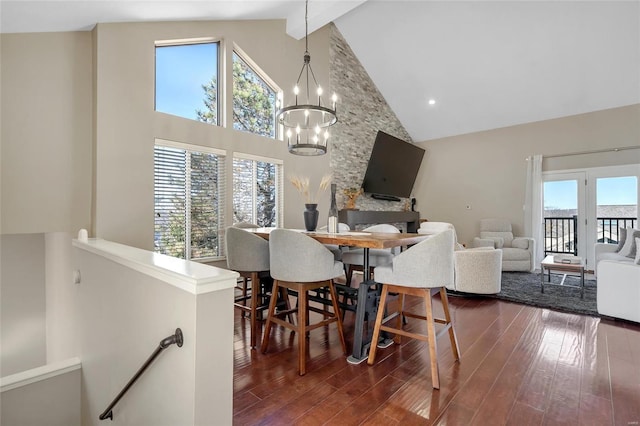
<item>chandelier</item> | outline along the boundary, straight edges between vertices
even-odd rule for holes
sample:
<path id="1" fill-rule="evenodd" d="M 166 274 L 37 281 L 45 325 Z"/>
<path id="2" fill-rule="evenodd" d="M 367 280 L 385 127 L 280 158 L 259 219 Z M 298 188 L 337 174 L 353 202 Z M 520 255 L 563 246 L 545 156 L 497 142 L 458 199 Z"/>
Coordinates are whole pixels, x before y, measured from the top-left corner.
<path id="1" fill-rule="evenodd" d="M 327 128 L 337 123 L 336 107 L 337 97 L 335 93 L 331 97 L 332 104 L 331 108 L 322 104 L 323 89 L 318 83 L 311 67 L 308 46 L 308 0 L 305 0 L 305 49 L 303 65 L 293 90 L 295 98 L 295 103 L 284 108 L 281 92 L 277 103 L 277 107 L 283 106 L 276 113 L 278 123 L 283 126 L 288 145 L 288 149 L 292 154 L 307 156 L 322 155 L 327 152 L 327 146 L 330 135 Z"/>

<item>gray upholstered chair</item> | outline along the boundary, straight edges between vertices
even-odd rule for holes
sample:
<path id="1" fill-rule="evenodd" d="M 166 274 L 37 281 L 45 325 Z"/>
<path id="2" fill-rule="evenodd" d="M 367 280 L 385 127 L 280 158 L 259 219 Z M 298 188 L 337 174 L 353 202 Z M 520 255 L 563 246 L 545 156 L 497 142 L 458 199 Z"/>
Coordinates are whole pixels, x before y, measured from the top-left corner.
<path id="1" fill-rule="evenodd" d="M 259 295 L 261 291 L 261 279 L 269 277 L 270 258 L 268 241 L 256 235 L 237 227 L 228 227 L 225 233 L 226 255 L 228 268 L 238 272 L 244 281 L 244 297 L 238 298 L 234 301 L 234 306 L 244 312 L 250 312 L 250 339 L 252 348 L 256 347 L 257 319 L 257 314 L 260 309 L 265 309 L 264 305 L 259 307 Z M 246 279 L 251 281 L 250 304 L 246 306 Z"/>
<path id="2" fill-rule="evenodd" d="M 246 301 L 251 297 L 248 289 L 248 285 L 249 277 L 240 275 L 236 288 L 238 288 L 241 292 L 241 296 L 235 298 L 235 302 L 246 306 Z M 248 222 L 237 222 L 232 225 L 232 227 L 237 228 L 248 229 L 259 228 L 260 226 L 256 224 Z M 245 312 L 243 309 L 242 313 L 242 317 L 245 317 Z"/>
<path id="3" fill-rule="evenodd" d="M 348 250 L 348 248 L 330 244 L 325 244 L 324 246 L 331 251 L 334 255 L 335 260 L 341 260 L 344 251 Z M 346 232 L 350 231 L 350 226 L 344 223 L 339 223 L 338 228 L 339 232 Z M 318 231 L 323 232 L 327 232 L 327 226 L 324 226 L 320 228 L 319 227 Z"/>
<path id="4" fill-rule="evenodd" d="M 342 253 L 342 261 L 347 269 L 346 278 L 346 284 L 350 286 L 352 275 L 354 270 L 362 270 L 364 258 L 363 257 L 364 249 L 352 249 Z M 400 247 L 396 247 L 389 249 L 369 249 L 369 264 L 371 269 L 377 266 L 381 266 L 390 264 L 396 254 L 400 253 Z M 374 233 L 401 233 L 398 228 L 389 224 L 377 224 L 364 229 L 363 231 Z"/>
<path id="5" fill-rule="evenodd" d="M 480 223 L 480 237 L 475 237 L 470 247 L 491 247 L 502 250 L 502 271 L 527 271 L 532 272 L 536 269 L 535 260 L 535 241 L 533 238 L 519 237 L 514 237 L 511 224 L 509 220 L 492 218 L 494 219 L 482 219 Z"/>
<path id="6" fill-rule="evenodd" d="M 273 294 L 269 307 L 261 349 L 263 353 L 267 352 L 270 336 L 270 332 L 273 324 L 277 324 L 290 329 L 298 334 L 298 373 L 303 376 L 306 372 L 307 341 L 306 336 L 308 331 L 336 322 L 343 351 L 346 355 L 346 347 L 333 279 L 341 275 L 343 266 L 341 262 L 335 261 L 334 256 L 323 244 L 300 232 L 283 229 L 275 229 L 270 234 L 269 238 L 271 275 L 274 279 Z M 328 288 L 333 311 L 318 308 L 309 304 L 308 291 L 324 288 Z M 275 313 L 275 295 L 279 293 L 286 298 L 289 289 L 297 291 L 298 297 L 298 303 L 296 308 Z M 309 311 L 320 313 L 324 319 L 314 324 L 309 324 Z M 298 312 L 297 324 L 282 318 L 292 312 Z"/>
<path id="7" fill-rule="evenodd" d="M 454 230 L 445 230 L 411 247 L 394 258 L 391 265 L 375 267 L 375 281 L 382 283 L 382 292 L 373 334 L 372 341 L 377 343 L 381 329 L 395 334 L 395 342 L 399 343 L 402 336 L 428 341 L 431 365 L 432 386 L 438 390 L 440 386 L 437 356 L 436 339 L 447 330 L 455 360 L 459 360 L 460 354 L 454 328 L 449 309 L 446 287 L 452 285 L 454 280 Z M 422 298 L 426 315 L 404 311 L 404 296 L 416 296 Z M 403 317 L 425 320 L 427 324 L 427 334 L 418 334 L 414 330 L 404 331 L 402 321 Z M 432 295 L 440 293 L 445 319 L 434 318 L 432 303 Z M 397 311 L 384 315 L 387 297 L 390 292 L 398 294 Z M 367 364 L 372 365 L 375 361 L 377 346 L 372 344 Z M 436 334 L 435 323 L 441 324 L 445 327 Z M 392 327 L 384 324 L 395 318 L 396 325 Z"/>
<path id="8" fill-rule="evenodd" d="M 491 247 L 483 247 L 467 249 L 456 241 L 454 252 L 454 283 L 450 286 L 446 286 L 450 290 L 467 293 L 482 294 L 495 294 L 501 292 L 501 272 L 502 250 Z M 455 229 L 452 224 L 443 222 L 423 222 L 418 230 L 418 233 L 427 234 L 433 234 L 447 230 L 453 230 L 455 238 Z"/>

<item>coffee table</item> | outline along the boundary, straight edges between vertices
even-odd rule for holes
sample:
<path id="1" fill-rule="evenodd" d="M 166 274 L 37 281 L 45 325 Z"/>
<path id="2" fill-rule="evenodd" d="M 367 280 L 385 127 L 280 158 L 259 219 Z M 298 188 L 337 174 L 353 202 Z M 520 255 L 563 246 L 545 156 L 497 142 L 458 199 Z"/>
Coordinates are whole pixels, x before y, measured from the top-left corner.
<path id="1" fill-rule="evenodd" d="M 573 264 L 571 263 L 555 263 L 553 255 L 547 255 L 541 263 L 541 292 L 544 293 L 544 285 L 554 285 L 568 287 L 581 288 L 581 298 L 584 299 L 584 261 L 582 260 L 578 263 Z M 567 272 L 574 274 L 579 274 L 580 280 L 580 286 L 564 284 L 567 276 L 568 276 Z M 558 284 L 551 283 L 551 270 L 559 271 L 563 273 L 562 281 Z M 545 283 L 544 275 L 545 268 L 547 271 L 548 279 Z M 568 275 L 570 276 L 578 277 L 574 275 Z"/>

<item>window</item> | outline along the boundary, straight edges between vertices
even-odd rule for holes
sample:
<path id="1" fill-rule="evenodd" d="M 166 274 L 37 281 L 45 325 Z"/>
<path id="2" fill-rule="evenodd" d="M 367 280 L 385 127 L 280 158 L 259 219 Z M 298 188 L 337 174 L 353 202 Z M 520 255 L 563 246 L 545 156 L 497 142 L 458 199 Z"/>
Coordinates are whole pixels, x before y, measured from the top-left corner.
<path id="1" fill-rule="evenodd" d="M 233 222 L 248 222 L 267 227 L 281 226 L 282 196 L 282 163 L 278 160 L 267 159 L 241 154 L 235 154 L 233 161 Z"/>
<path id="2" fill-rule="evenodd" d="M 234 129 L 248 132 L 272 138 L 276 138 L 276 122 L 275 118 L 276 106 L 276 91 L 265 80 L 264 73 L 258 73 L 255 66 L 250 66 L 248 61 L 234 51 L 233 56 L 233 125 Z"/>
<path id="3" fill-rule="evenodd" d="M 219 116 L 218 67 L 218 59 L 219 43 L 214 42 L 174 45 L 157 45 L 155 50 L 156 56 L 155 110 L 161 112 L 217 125 Z"/>
<path id="4" fill-rule="evenodd" d="M 223 229 L 224 225 L 225 173 L 224 169 L 225 159 L 224 153 L 204 148 L 192 149 L 163 140 L 161 144 L 156 144 L 154 153 L 155 173 L 155 229 L 154 244 L 156 252 L 190 260 L 220 258 L 224 255 Z"/>

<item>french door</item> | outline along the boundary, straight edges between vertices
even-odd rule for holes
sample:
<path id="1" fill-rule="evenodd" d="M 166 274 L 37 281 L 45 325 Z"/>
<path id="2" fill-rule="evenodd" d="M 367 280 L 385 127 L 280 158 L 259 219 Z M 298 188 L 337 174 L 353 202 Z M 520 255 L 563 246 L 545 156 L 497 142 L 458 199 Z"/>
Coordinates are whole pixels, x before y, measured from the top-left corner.
<path id="1" fill-rule="evenodd" d="M 619 228 L 638 227 L 638 208 L 640 165 L 603 167 L 561 172 L 545 172 L 543 176 L 543 212 L 545 236 L 544 246 L 545 254 L 567 253 L 585 258 L 587 270 L 595 269 L 594 248 L 595 242 L 618 243 Z"/>

